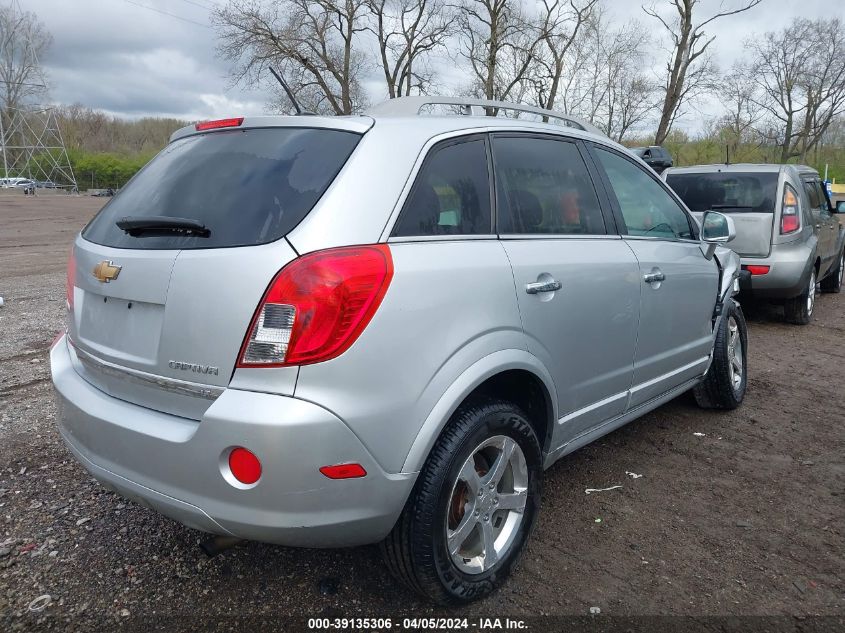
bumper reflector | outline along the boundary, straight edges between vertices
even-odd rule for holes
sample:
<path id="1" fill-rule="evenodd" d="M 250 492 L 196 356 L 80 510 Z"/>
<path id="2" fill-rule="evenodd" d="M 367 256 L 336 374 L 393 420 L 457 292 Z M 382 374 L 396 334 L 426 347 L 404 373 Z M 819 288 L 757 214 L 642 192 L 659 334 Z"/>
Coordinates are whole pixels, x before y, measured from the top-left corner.
<path id="1" fill-rule="evenodd" d="M 341 464 L 321 467 L 319 470 L 325 476 L 331 479 L 341 479 L 358 478 L 366 476 L 366 470 L 359 464 L 351 463 L 353 464 Z"/>
<path id="2" fill-rule="evenodd" d="M 771 267 L 767 265 L 746 265 L 742 267 L 743 269 L 749 271 L 751 275 L 764 275 L 768 273 Z"/>
<path id="3" fill-rule="evenodd" d="M 260 461 L 253 453 L 246 449 L 241 447 L 233 448 L 229 456 L 228 462 L 230 471 L 237 481 L 248 485 L 257 482 L 261 476 L 262 471 Z"/>

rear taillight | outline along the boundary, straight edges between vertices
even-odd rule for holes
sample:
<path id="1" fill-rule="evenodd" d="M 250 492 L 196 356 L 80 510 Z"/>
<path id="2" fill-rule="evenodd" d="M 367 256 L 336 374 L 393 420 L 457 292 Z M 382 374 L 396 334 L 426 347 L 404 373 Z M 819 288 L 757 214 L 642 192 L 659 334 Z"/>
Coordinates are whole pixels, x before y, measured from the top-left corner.
<path id="1" fill-rule="evenodd" d="M 238 367 L 266 367 L 311 364 L 337 357 L 351 346 L 371 320 L 384 297 L 393 275 L 392 257 L 386 243 L 367 246 L 345 247 L 311 253 L 291 262 L 276 275 L 255 313 L 239 356 Z"/>
<path id="2" fill-rule="evenodd" d="M 72 246 L 67 264 L 66 287 L 66 303 L 68 311 L 72 311 L 74 306 L 74 289 L 76 273 L 76 263 L 74 249 Z"/>
<path id="3" fill-rule="evenodd" d="M 784 187 L 780 232 L 782 234 L 788 234 L 796 232 L 800 227 L 800 218 L 798 198 L 797 193 L 790 185 L 786 184 Z"/>
<path id="4" fill-rule="evenodd" d="M 195 124 L 195 130 L 200 131 L 232 127 L 238 127 L 243 123 L 244 117 L 239 117 L 235 118 L 230 118 L 200 122 Z"/>

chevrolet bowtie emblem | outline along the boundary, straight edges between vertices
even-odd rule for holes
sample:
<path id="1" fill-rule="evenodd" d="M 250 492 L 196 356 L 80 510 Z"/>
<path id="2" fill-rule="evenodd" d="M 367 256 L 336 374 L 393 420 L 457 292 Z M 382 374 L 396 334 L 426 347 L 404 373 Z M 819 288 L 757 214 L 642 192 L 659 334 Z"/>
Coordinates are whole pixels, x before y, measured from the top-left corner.
<path id="1" fill-rule="evenodd" d="M 94 277 L 99 281 L 103 283 L 108 283 L 113 280 L 117 279 L 122 268 L 121 266 L 116 265 L 111 261 L 105 261 L 105 260 L 98 263 L 93 270 Z"/>

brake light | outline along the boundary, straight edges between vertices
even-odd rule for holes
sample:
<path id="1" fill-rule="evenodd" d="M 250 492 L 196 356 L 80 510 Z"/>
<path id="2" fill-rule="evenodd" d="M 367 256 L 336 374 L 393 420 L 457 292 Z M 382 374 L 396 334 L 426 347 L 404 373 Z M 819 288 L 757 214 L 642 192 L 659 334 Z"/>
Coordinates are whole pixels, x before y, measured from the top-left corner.
<path id="1" fill-rule="evenodd" d="M 800 221 L 799 206 L 797 194 L 791 186 L 787 184 L 785 184 L 782 203 L 782 209 L 780 234 L 788 234 L 796 232 L 800 227 Z"/>
<path id="2" fill-rule="evenodd" d="M 74 290 L 76 271 L 76 263 L 73 246 L 71 249 L 67 265 L 66 282 L 66 305 L 69 312 L 73 311 L 74 305 Z"/>
<path id="3" fill-rule="evenodd" d="M 746 265 L 741 267 L 749 272 L 753 276 L 760 275 L 764 275 L 768 273 L 771 267 L 767 265 Z"/>
<path id="4" fill-rule="evenodd" d="M 198 131 L 202 131 L 206 130 L 233 127 L 238 127 L 243 123 L 244 117 L 238 117 L 234 118 L 229 118 L 199 122 L 195 124 L 195 129 Z"/>
<path id="5" fill-rule="evenodd" d="M 265 367 L 313 364 L 337 357 L 350 347 L 369 323 L 384 297 L 393 275 L 392 256 L 386 243 L 367 246 L 345 247 L 311 253 L 291 262 L 276 275 L 261 301 L 252 320 L 239 356 L 238 367 Z"/>

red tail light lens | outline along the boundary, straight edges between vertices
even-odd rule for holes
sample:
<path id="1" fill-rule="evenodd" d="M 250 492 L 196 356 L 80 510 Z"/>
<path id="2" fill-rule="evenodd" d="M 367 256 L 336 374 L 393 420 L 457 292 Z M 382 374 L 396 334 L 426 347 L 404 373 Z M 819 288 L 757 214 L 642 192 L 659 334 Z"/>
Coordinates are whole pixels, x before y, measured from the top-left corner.
<path id="1" fill-rule="evenodd" d="M 749 271 L 753 276 L 760 275 L 764 275 L 768 273 L 771 267 L 767 265 L 747 265 L 742 267 L 745 270 Z"/>
<path id="2" fill-rule="evenodd" d="M 76 273 L 76 263 L 74 249 L 72 246 L 67 264 L 66 285 L 66 303 L 68 311 L 73 311 L 74 305 L 74 289 Z"/>
<path id="3" fill-rule="evenodd" d="M 393 275 L 392 257 L 386 243 L 368 246 L 346 247 L 311 253 L 291 262 L 276 275 L 256 311 L 240 353 L 238 367 L 268 367 L 313 364 L 337 357 L 350 347 L 369 323 L 382 301 Z"/>
<path id="4" fill-rule="evenodd" d="M 215 129 L 233 127 L 238 127 L 243 123 L 244 117 L 239 117 L 235 118 L 230 118 L 215 120 L 205 121 L 195 124 L 195 130 L 200 131 Z"/>
<path id="5" fill-rule="evenodd" d="M 787 184 L 785 184 L 782 203 L 782 212 L 780 234 L 790 234 L 800 229 L 800 218 L 798 198 L 797 194 L 791 186 Z"/>

